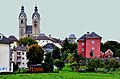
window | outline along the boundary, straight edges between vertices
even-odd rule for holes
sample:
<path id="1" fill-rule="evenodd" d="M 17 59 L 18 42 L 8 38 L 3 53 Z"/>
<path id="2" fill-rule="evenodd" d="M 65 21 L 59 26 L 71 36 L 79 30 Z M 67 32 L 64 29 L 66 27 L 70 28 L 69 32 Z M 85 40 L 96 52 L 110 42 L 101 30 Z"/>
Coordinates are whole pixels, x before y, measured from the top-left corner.
<path id="1" fill-rule="evenodd" d="M 24 60 L 24 56 L 22 59 Z"/>
<path id="2" fill-rule="evenodd" d="M 92 50 L 94 50 L 94 47 L 92 47 Z"/>
<path id="3" fill-rule="evenodd" d="M 84 51 L 84 48 L 82 48 L 82 51 Z"/>
<path id="4" fill-rule="evenodd" d="M 21 23 L 23 23 L 23 20 L 21 20 Z"/>
<path id="5" fill-rule="evenodd" d="M 82 46 L 84 46 L 84 42 L 82 42 Z"/>
<path id="6" fill-rule="evenodd" d="M 24 55 L 24 52 L 21 54 Z"/>
<path id="7" fill-rule="evenodd" d="M 21 52 L 17 52 L 17 55 L 21 55 Z"/>
<path id="8" fill-rule="evenodd" d="M 17 57 L 17 60 L 21 60 L 21 57 Z"/>
<path id="9" fill-rule="evenodd" d="M 92 42 L 93 45 L 95 43 L 93 39 Z"/>
<path id="10" fill-rule="evenodd" d="M 37 24 L 34 24 L 35 29 L 37 26 Z"/>
<path id="11" fill-rule="evenodd" d="M 37 21 L 34 21 L 34 23 L 37 23 Z"/>

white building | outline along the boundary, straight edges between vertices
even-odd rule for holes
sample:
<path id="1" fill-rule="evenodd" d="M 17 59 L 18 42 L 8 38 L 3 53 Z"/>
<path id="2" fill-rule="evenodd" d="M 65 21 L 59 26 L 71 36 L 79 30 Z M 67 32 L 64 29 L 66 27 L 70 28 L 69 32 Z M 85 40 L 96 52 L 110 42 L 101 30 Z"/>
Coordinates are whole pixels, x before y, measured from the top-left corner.
<path id="1" fill-rule="evenodd" d="M 18 46 L 12 50 L 13 54 L 14 54 L 13 59 L 14 57 L 14 63 L 17 64 L 18 64 L 19 68 L 28 68 L 27 65 L 28 60 L 26 56 L 26 51 L 28 47 L 26 46 Z"/>
<path id="2" fill-rule="evenodd" d="M 13 65 L 10 59 L 11 59 L 10 55 L 11 57 L 10 47 L 11 42 L 12 44 L 11 40 L 10 40 L 4 36 L 2 36 L 4 35 L 0 33 L 0 72 L 13 72 Z"/>
<path id="3" fill-rule="evenodd" d="M 62 48 L 61 44 L 61 40 L 59 39 L 58 39 L 51 37 L 51 36 L 50 34 L 48 38 L 44 33 L 42 34 L 41 34 L 38 36 L 34 37 L 34 41 L 35 39 L 38 43 L 38 45 L 40 45 L 42 47 L 47 44 L 50 43 L 52 43 L 56 46 L 61 49 Z"/>

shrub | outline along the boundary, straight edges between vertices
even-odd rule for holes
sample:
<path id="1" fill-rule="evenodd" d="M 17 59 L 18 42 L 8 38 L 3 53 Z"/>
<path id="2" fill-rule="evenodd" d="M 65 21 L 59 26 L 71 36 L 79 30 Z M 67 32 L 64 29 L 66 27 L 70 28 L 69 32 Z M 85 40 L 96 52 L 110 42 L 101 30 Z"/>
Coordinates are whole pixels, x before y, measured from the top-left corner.
<path id="1" fill-rule="evenodd" d="M 58 59 L 56 59 L 54 60 L 54 64 L 59 70 L 63 70 L 62 69 L 65 65 L 63 61 Z"/>

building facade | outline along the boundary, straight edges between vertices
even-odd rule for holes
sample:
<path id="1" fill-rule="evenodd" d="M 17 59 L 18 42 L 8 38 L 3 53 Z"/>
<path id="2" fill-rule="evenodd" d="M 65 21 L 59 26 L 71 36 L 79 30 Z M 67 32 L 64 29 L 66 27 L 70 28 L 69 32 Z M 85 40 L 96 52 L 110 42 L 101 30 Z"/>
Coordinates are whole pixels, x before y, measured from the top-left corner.
<path id="1" fill-rule="evenodd" d="M 90 58 L 91 57 L 90 53 L 92 53 L 92 58 L 99 58 L 100 56 L 100 46 L 101 40 L 101 36 L 98 35 L 94 32 L 93 31 L 90 35 L 89 32 L 86 33 L 88 34 L 85 34 L 77 40 L 78 44 L 78 55 L 81 55 L 87 58 Z"/>
<path id="2" fill-rule="evenodd" d="M 10 44 L 12 43 L 11 40 L 10 41 L 7 37 L 3 36 L 4 35 L 0 33 L 0 72 L 13 72 L 13 64 L 11 60 L 12 56 L 11 58 L 11 53 Z"/>
<path id="3" fill-rule="evenodd" d="M 35 6 L 34 13 L 32 15 L 32 25 L 27 25 L 27 16 L 24 9 L 24 6 L 21 6 L 21 11 L 19 15 L 19 38 L 26 37 L 38 36 L 40 33 L 40 14 L 38 12 L 38 8 L 39 7 Z"/>
<path id="4" fill-rule="evenodd" d="M 14 61 L 14 63 L 18 65 L 20 69 L 21 68 L 28 68 L 27 65 L 28 60 L 26 56 L 26 52 L 28 48 L 27 46 L 18 46 L 12 50 Z"/>

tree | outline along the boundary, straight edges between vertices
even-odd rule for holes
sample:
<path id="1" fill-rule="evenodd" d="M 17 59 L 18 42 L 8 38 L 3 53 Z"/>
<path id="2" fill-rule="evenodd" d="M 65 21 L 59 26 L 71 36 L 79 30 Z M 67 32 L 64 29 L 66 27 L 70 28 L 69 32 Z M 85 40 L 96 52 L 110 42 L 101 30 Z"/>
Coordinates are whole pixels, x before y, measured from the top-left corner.
<path id="1" fill-rule="evenodd" d="M 109 49 L 111 49 L 112 50 L 114 54 L 112 55 L 115 57 L 120 57 L 120 43 L 116 41 L 106 41 L 108 42 L 103 43 L 105 44 L 101 43 L 101 51 L 104 52 L 105 52 Z"/>
<path id="2" fill-rule="evenodd" d="M 58 69 L 61 70 L 62 70 L 62 69 L 65 65 L 63 61 L 58 59 L 55 59 L 54 61 L 54 65 L 57 66 Z"/>
<path id="3" fill-rule="evenodd" d="M 29 64 L 41 64 L 41 63 L 43 60 L 43 56 L 44 52 L 42 48 L 38 45 L 36 44 L 34 44 L 30 46 L 27 51 L 27 57 L 29 60 Z"/>
<path id="4" fill-rule="evenodd" d="M 65 38 L 65 40 L 63 41 L 63 45 L 62 48 L 63 46 L 62 50 L 62 54 L 65 50 L 66 52 L 69 48 L 69 43 L 67 38 Z"/>
<path id="5" fill-rule="evenodd" d="M 55 59 L 61 59 L 61 55 L 60 50 L 58 47 L 55 47 L 53 50 L 52 54 L 52 58 Z"/>
<path id="6" fill-rule="evenodd" d="M 51 54 L 52 53 L 47 53 L 46 52 L 44 61 L 45 63 L 47 73 L 48 72 L 53 72 L 53 60 Z"/>
<path id="7" fill-rule="evenodd" d="M 72 53 L 77 50 L 77 43 L 72 43 L 74 44 L 70 43 L 69 45 L 69 49 L 71 53 Z"/>
<path id="8" fill-rule="evenodd" d="M 17 43 L 20 47 L 22 45 L 27 46 L 28 45 L 29 46 L 33 44 L 37 44 L 37 42 L 32 38 L 24 37 L 26 38 L 21 38 Z"/>

